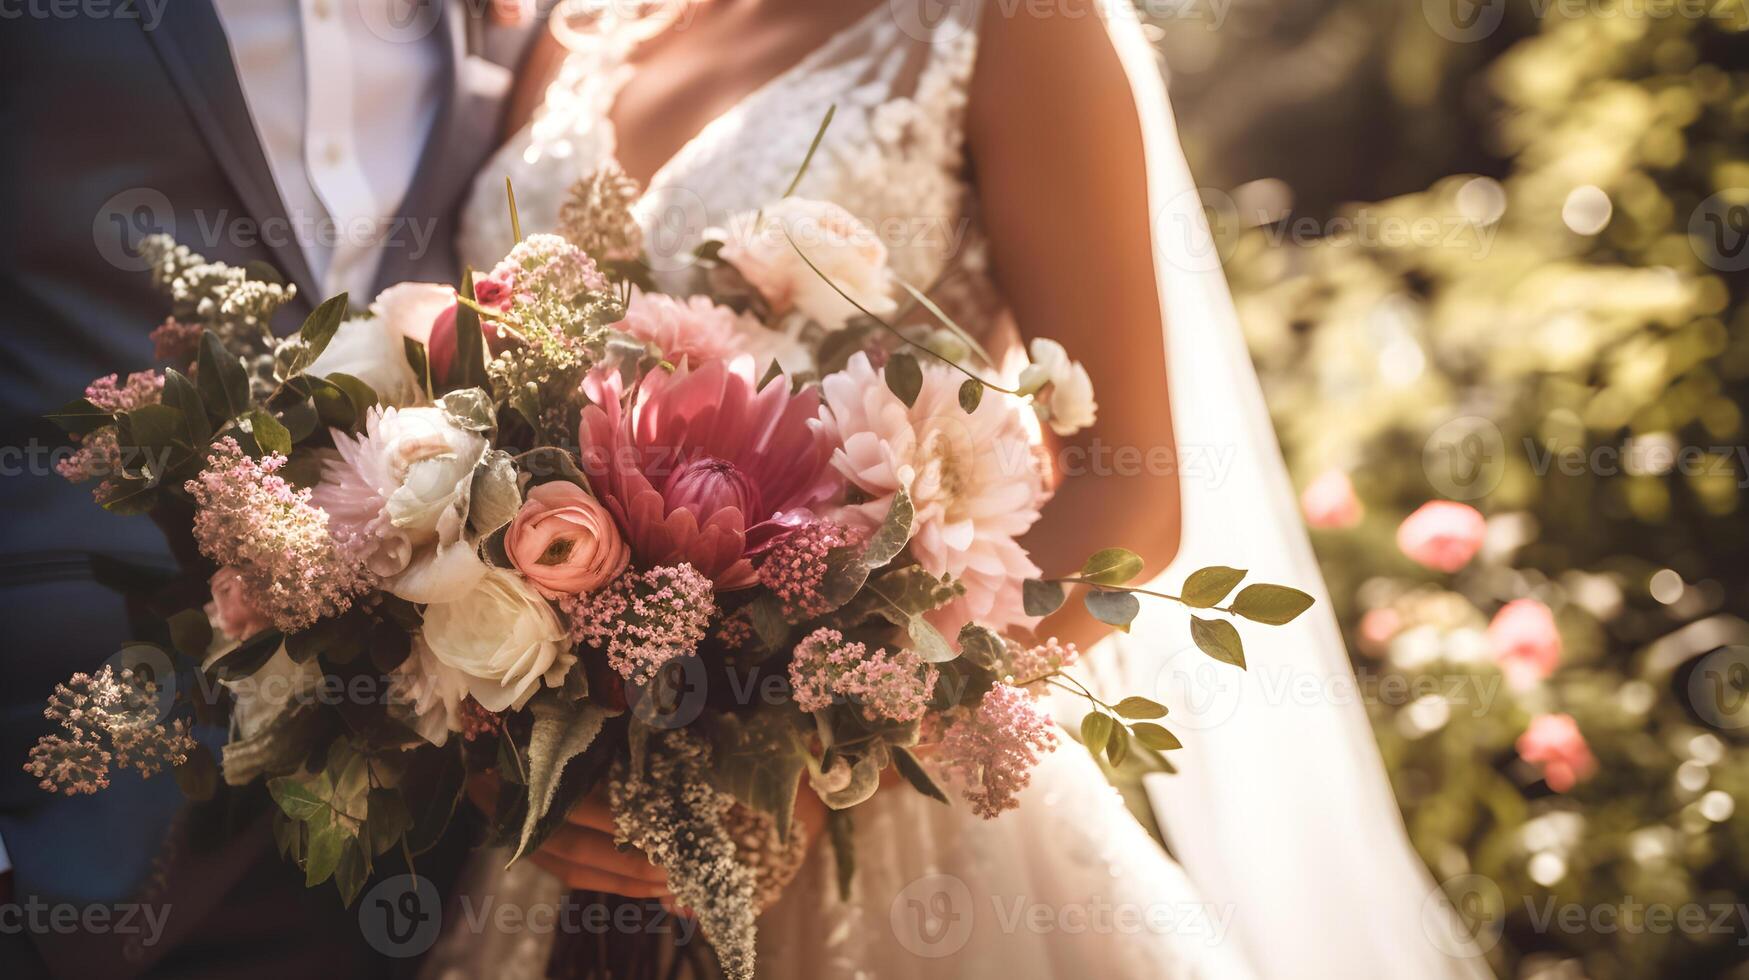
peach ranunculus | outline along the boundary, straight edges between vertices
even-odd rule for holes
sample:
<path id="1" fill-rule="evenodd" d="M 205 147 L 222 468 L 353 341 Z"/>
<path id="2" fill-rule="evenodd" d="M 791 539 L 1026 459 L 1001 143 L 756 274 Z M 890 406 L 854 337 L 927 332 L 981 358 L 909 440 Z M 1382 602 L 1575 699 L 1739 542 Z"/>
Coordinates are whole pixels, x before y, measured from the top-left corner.
<path id="1" fill-rule="evenodd" d="M 1562 652 L 1562 640 L 1552 612 L 1545 604 L 1533 599 L 1519 599 L 1508 603 L 1497 612 L 1487 630 L 1487 639 L 1494 658 L 1512 685 L 1521 690 L 1551 675 L 1559 665 Z"/>
<path id="2" fill-rule="evenodd" d="M 508 530 L 503 544 L 512 562 L 534 588 L 548 599 L 593 592 L 621 574 L 631 558 L 628 546 L 608 510 L 586 491 L 571 482 L 555 481 L 532 487 Z"/>
<path id="3" fill-rule="evenodd" d="M 1309 526 L 1320 529 L 1346 529 L 1357 525 L 1365 513 L 1347 474 L 1340 470 L 1332 469 L 1321 474 L 1306 487 L 1301 496 L 1302 511 Z"/>
<path id="4" fill-rule="evenodd" d="M 1597 772 L 1598 764 L 1574 719 L 1569 714 L 1545 714 L 1534 718 L 1525 732 L 1517 739 L 1516 748 L 1521 758 L 1540 767 L 1545 780 L 1551 789 L 1564 793 Z"/>
<path id="5" fill-rule="evenodd" d="M 226 566 L 218 570 L 209 580 L 212 601 L 207 610 L 209 618 L 226 636 L 237 641 L 245 640 L 272 625 L 269 617 L 259 609 L 248 594 L 245 581 L 237 568 Z"/>
<path id="6" fill-rule="evenodd" d="M 1450 501 L 1432 501 L 1423 505 L 1403 521 L 1397 532 L 1397 544 L 1405 555 L 1427 568 L 1446 573 L 1456 572 L 1469 563 L 1480 549 L 1486 532 L 1486 521 L 1476 509 L 1468 505 Z"/>

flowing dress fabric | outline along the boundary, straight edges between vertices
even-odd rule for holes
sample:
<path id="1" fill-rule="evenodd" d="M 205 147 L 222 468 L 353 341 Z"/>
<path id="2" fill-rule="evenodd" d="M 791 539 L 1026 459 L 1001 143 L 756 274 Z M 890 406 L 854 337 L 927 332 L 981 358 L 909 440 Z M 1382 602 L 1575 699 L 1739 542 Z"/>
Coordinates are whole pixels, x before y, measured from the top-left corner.
<path id="1" fill-rule="evenodd" d="M 1154 54 L 1125 4 L 1102 4 L 1145 125 L 1155 242 L 1185 496 L 1184 567 L 1167 571 L 1162 587 L 1176 586 L 1189 568 L 1219 560 L 1313 591 L 1321 603 L 1290 628 L 1247 630 L 1249 675 L 1211 663 L 1188 648 L 1183 612 L 1153 607 L 1128 637 L 1106 641 L 1088 657 L 1092 681 L 1166 701 L 1188 748 L 1173 755 L 1183 774 L 1150 782 L 1150 794 L 1183 870 L 1141 828 L 1086 753 L 1069 738 L 1039 766 L 1018 810 L 988 821 L 899 787 L 854 810 L 857 871 L 849 901 L 838 898 L 830 845 L 819 843 L 792 888 L 760 918 L 760 976 L 808 978 L 1226 977 L 1463 978 L 1489 975 L 1407 842 L 1316 568 L 1176 135 Z M 829 106 L 835 121 L 795 193 L 840 203 L 879 233 L 900 276 L 931 291 L 961 323 L 1013 348 L 1015 331 L 990 280 L 964 152 L 964 112 L 977 48 L 980 0 L 889 0 L 709 123 L 656 172 L 637 207 L 651 250 L 681 262 L 709 228 L 780 198 Z M 535 116 L 486 166 L 463 213 L 461 253 L 474 268 L 489 267 L 513 244 L 502 188 L 512 178 L 524 231 L 553 230 L 570 186 L 614 157 L 611 105 L 631 70 L 625 59 L 639 32 L 603 20 L 582 31 Z M 494 976 L 534 975 L 544 960 L 539 943 L 519 942 L 520 957 L 495 943 Z M 466 975 L 468 945 L 449 935 L 426 975 Z M 482 868 L 477 888 L 508 887 L 522 901 L 541 901 L 538 881 L 506 882 Z M 1274 685 L 1305 674 L 1325 685 L 1310 699 L 1284 698 Z"/>

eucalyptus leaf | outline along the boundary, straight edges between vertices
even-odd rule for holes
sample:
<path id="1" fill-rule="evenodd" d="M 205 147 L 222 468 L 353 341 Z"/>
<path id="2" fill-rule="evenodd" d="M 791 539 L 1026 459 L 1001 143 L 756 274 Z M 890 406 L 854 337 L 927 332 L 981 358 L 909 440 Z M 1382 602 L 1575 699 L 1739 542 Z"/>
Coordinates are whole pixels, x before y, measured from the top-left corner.
<path id="1" fill-rule="evenodd" d="M 1150 719 L 1163 717 L 1168 713 L 1166 708 L 1153 700 L 1137 696 L 1123 698 L 1115 707 L 1119 714 L 1128 719 Z"/>
<path id="2" fill-rule="evenodd" d="M 1129 745 L 1129 734 L 1123 725 L 1114 724 L 1106 745 L 1106 756 L 1112 766 L 1120 766 L 1128 755 Z"/>
<path id="3" fill-rule="evenodd" d="M 788 840 L 798 785 L 807 762 L 807 756 L 788 719 L 777 712 L 765 711 L 746 715 L 724 714 L 718 720 L 712 757 L 714 785 L 751 809 L 772 816 L 781 839 Z"/>
<path id="4" fill-rule="evenodd" d="M 1227 621 L 1192 617 L 1191 632 L 1193 641 L 1198 648 L 1215 659 L 1243 668 L 1245 664 L 1241 640 L 1236 628 Z"/>
<path id="5" fill-rule="evenodd" d="M 512 863 L 522 856 L 531 843 L 538 823 L 547 813 L 566 764 L 586 750 L 600 732 L 608 715 L 604 709 L 594 705 L 562 702 L 555 698 L 537 698 L 530 705 L 534 720 L 527 751 L 527 808 L 518 845 L 511 858 Z"/>
<path id="6" fill-rule="evenodd" d="M 1080 579 L 1095 585 L 1112 586 L 1125 585 L 1142 573 L 1144 566 L 1142 558 L 1132 551 L 1122 548 L 1107 548 L 1095 553 L 1085 563 L 1079 574 Z"/>
<path id="7" fill-rule="evenodd" d="M 1197 608 L 1207 608 L 1215 606 L 1231 592 L 1246 575 L 1247 571 L 1223 566 L 1211 566 L 1197 570 L 1187 577 L 1181 596 L 1186 605 Z"/>
<path id="8" fill-rule="evenodd" d="M 1064 586 L 1059 583 L 1040 579 L 1028 579 L 1023 582 L 1023 607 L 1027 616 L 1040 617 L 1049 615 L 1061 607 L 1067 597 Z"/>
<path id="9" fill-rule="evenodd" d="M 1233 612 L 1251 620 L 1271 625 L 1283 625 L 1292 621 L 1314 604 L 1313 597 L 1299 590 L 1284 586 L 1271 584 L 1254 584 L 1241 591 L 1231 604 Z"/>
<path id="10" fill-rule="evenodd" d="M 1097 711 L 1091 711 L 1083 719 L 1080 726 L 1081 740 L 1088 751 L 1097 756 L 1104 751 L 1114 726 L 1113 720 L 1109 716 Z"/>
<path id="11" fill-rule="evenodd" d="M 517 470 L 509 453 L 498 449 L 489 450 L 474 471 L 469 499 L 468 524 L 478 536 L 490 535 L 509 524 L 521 507 L 522 495 L 519 488 Z"/>
<path id="12" fill-rule="evenodd" d="M 920 394 L 923 380 L 921 368 L 916 358 L 908 353 L 901 352 L 890 355 L 884 370 L 884 375 L 887 386 L 907 407 L 912 407 Z"/>
<path id="13" fill-rule="evenodd" d="M 869 539 L 863 550 L 862 561 L 871 569 L 883 567 L 899 555 L 910 539 L 914 518 L 914 506 L 907 490 L 899 489 L 895 493 L 887 514 L 881 525 Z"/>
<path id="14" fill-rule="evenodd" d="M 962 657 L 977 666 L 992 670 L 998 669 L 1002 665 L 1005 652 L 1005 646 L 1002 640 L 994 631 L 974 623 L 969 623 L 960 630 L 958 641 Z"/>
<path id="15" fill-rule="evenodd" d="M 981 403 L 985 387 L 983 383 L 975 379 L 968 379 L 959 386 L 958 397 L 959 405 L 966 414 L 971 414 L 975 412 Z"/>
<path id="16" fill-rule="evenodd" d="M 1084 597 L 1084 603 L 1089 612 L 1101 622 L 1126 632 L 1140 611 L 1140 603 L 1134 595 L 1128 592 L 1099 590 L 1095 589 L 1087 592 Z"/>
<path id="17" fill-rule="evenodd" d="M 492 398 L 483 388 L 471 387 L 450 392 L 439 399 L 439 404 L 450 422 L 467 431 L 486 433 L 492 432 L 497 426 L 496 412 Z"/>
<path id="18" fill-rule="evenodd" d="M 1182 744 L 1176 736 L 1160 725 L 1144 722 L 1132 726 L 1134 735 L 1144 746 L 1157 751 L 1169 751 L 1181 748 Z"/>

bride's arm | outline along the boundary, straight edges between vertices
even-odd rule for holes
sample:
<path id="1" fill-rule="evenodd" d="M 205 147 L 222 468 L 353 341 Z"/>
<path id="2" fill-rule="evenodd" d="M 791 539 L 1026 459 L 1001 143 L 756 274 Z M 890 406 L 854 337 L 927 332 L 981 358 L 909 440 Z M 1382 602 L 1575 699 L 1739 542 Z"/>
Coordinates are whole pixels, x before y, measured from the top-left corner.
<path id="1" fill-rule="evenodd" d="M 1167 395 L 1164 341 L 1152 250 L 1142 132 L 1127 77 L 1098 12 L 1097 0 L 1064 0 L 1034 15 L 1031 6 L 988 5 L 969 104 L 968 133 L 976 186 L 991 241 L 993 272 L 1024 337 L 1055 337 L 1090 371 L 1098 403 L 1098 423 L 1070 439 L 1052 442 L 1058 491 L 1024 542 L 1047 575 L 1072 574 L 1094 549 L 1125 546 L 1143 555 L 1149 575 L 1166 566 L 1178 549 L 1181 514 L 1174 438 Z M 1039 633 L 1087 644 L 1110 631 L 1072 601 L 1042 624 Z"/>

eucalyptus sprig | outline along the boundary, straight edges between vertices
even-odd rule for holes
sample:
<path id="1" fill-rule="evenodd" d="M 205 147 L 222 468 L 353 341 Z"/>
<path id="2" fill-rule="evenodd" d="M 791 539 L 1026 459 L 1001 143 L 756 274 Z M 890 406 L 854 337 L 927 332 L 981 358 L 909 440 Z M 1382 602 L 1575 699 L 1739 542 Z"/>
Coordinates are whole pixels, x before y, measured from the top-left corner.
<path id="1" fill-rule="evenodd" d="M 1278 584 L 1256 583 L 1244 587 L 1225 605 L 1221 605 L 1245 577 L 1248 571 L 1224 566 L 1208 566 L 1189 574 L 1179 595 L 1127 585 L 1144 571 L 1141 556 L 1122 548 L 1107 548 L 1093 554 L 1075 576 L 1028 580 L 1023 583 L 1023 603 L 1028 616 L 1046 616 L 1058 610 L 1066 600 L 1068 587 L 1086 586 L 1083 600 L 1089 612 L 1101 622 L 1126 632 L 1140 610 L 1139 595 L 1169 600 L 1193 609 L 1218 612 L 1273 626 L 1288 624 L 1313 605 L 1315 599 L 1305 592 Z M 1243 646 L 1237 628 L 1228 620 L 1191 616 L 1191 638 L 1196 647 L 1217 660 L 1245 669 Z"/>

